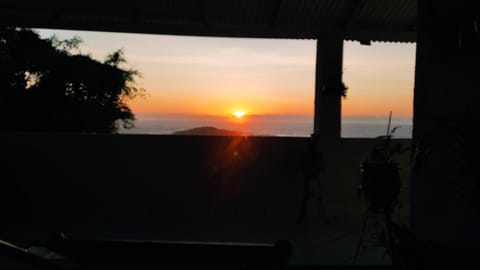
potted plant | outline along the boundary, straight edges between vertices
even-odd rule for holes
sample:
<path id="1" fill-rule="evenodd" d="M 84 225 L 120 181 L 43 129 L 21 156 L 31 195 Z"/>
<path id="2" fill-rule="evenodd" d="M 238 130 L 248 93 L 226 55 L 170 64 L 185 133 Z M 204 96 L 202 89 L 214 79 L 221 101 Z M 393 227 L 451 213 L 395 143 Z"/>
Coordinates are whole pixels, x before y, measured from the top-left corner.
<path id="1" fill-rule="evenodd" d="M 396 154 L 402 153 L 407 150 L 402 148 L 400 143 L 393 145 L 392 140 L 393 135 L 398 128 L 398 126 L 390 128 L 391 120 L 391 111 L 388 124 L 387 134 L 382 136 L 376 137 L 382 141 L 373 147 L 368 158 L 361 162 L 361 178 L 359 190 L 364 196 L 367 201 L 369 209 L 376 212 L 391 211 L 398 201 L 397 199 L 401 186 L 401 182 L 398 164 L 391 158 Z"/>

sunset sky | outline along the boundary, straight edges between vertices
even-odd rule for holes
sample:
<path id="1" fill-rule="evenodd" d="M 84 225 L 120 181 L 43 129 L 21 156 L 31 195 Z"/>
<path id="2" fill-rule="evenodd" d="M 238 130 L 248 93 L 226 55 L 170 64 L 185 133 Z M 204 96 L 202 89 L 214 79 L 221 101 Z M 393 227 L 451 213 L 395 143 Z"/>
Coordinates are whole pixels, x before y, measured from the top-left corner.
<path id="1" fill-rule="evenodd" d="M 60 38 L 70 38 L 76 35 L 82 38 L 84 42 L 81 47 L 81 53 L 90 53 L 94 58 L 102 60 L 110 51 L 123 48 L 129 66 L 140 71 L 144 76 L 138 80 L 139 85 L 147 91 L 145 98 L 137 98 L 129 103 L 134 113 L 192 114 L 229 115 L 240 108 L 248 114 L 296 114 L 309 115 L 313 114 L 315 58 L 315 40 L 309 40 L 217 38 L 113 33 L 79 31 L 37 30 L 44 39 L 55 33 Z M 347 99 L 342 100 L 342 115 L 387 115 L 391 109 L 396 116 L 412 116 L 413 87 L 415 52 L 415 44 L 381 43 L 374 43 L 370 46 L 363 46 L 356 42 L 344 42 L 344 81 L 348 88 Z"/>

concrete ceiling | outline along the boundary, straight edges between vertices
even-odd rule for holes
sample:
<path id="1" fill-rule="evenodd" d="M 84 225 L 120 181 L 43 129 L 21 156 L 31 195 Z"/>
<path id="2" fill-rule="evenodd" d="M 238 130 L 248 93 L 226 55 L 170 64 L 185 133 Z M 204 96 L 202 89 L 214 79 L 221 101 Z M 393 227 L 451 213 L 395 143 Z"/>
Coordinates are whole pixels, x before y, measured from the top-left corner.
<path id="1" fill-rule="evenodd" d="M 213 36 L 230 37 L 284 38 L 312 39 L 324 36 L 341 37 L 346 40 L 400 42 L 414 42 L 417 10 L 417 0 L 132 0 L 128 1 L 100 0 L 84 0 L 75 2 L 64 0 L 1 0 L 0 5 L 0 24 L 4 25 L 40 28 L 68 29 L 161 34 Z"/>

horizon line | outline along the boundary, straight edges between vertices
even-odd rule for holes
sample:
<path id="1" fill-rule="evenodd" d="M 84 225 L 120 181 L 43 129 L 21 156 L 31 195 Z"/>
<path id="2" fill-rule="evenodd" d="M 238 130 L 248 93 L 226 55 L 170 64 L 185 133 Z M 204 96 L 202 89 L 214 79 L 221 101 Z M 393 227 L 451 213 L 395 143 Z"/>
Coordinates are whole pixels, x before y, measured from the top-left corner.
<path id="1" fill-rule="evenodd" d="M 225 114 L 208 114 L 186 113 L 171 113 L 151 112 L 143 112 L 139 113 L 134 113 L 134 115 L 153 115 L 176 116 L 198 116 L 219 117 L 230 117 L 233 115 Z M 314 117 L 314 114 L 287 113 L 265 113 L 261 114 L 259 113 L 257 114 L 246 114 L 245 117 L 252 116 L 305 116 Z M 383 115 L 381 114 L 351 114 L 341 115 L 341 117 L 388 117 L 388 113 Z M 408 115 L 402 114 L 397 116 L 393 115 L 392 116 L 394 119 L 399 117 L 404 118 L 413 118 L 413 115 Z"/>

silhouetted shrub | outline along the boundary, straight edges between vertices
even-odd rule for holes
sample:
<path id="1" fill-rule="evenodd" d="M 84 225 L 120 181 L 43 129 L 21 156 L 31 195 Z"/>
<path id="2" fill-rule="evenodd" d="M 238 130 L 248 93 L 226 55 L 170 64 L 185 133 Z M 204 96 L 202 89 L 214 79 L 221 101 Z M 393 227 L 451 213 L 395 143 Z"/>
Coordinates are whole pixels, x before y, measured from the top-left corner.
<path id="1" fill-rule="evenodd" d="M 77 37 L 67 40 L 58 40 L 55 36 L 49 39 L 42 39 L 34 30 L 5 27 L 0 29 L 0 112 L 3 118 L 0 127 L 0 131 L 51 132 L 85 132 L 108 133 L 116 132 L 120 125 L 126 128 L 133 127 L 135 117 L 126 103 L 127 99 L 133 98 L 145 90 L 135 87 L 135 78 L 141 75 L 136 70 L 126 69 L 119 67 L 125 60 L 122 50 L 115 51 L 102 62 L 94 59 L 89 55 L 80 53 L 78 49 L 81 39 Z"/>

